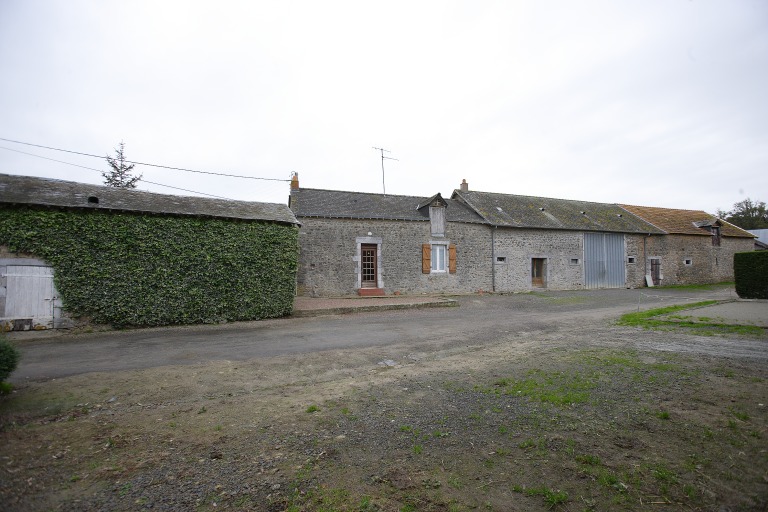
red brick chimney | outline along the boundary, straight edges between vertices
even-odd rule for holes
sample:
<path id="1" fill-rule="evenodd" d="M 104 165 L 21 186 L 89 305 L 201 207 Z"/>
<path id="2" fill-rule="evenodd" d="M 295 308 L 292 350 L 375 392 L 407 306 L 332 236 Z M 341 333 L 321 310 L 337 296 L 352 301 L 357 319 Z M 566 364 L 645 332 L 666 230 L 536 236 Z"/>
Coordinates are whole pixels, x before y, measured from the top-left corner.
<path id="1" fill-rule="evenodd" d="M 460 191 L 465 193 L 468 192 L 468 184 L 466 180 L 467 179 L 463 179 L 461 184 L 460 185 Z"/>
<path id="2" fill-rule="evenodd" d="M 293 190 L 299 190 L 299 186 L 298 173 L 294 173 L 291 179 L 290 189 Z"/>

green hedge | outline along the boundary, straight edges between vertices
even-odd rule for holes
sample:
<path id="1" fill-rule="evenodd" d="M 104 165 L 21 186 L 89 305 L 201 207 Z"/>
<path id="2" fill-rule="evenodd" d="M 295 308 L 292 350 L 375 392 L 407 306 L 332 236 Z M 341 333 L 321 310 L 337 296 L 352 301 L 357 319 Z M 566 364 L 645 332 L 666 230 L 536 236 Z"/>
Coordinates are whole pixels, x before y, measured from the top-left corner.
<path id="1" fill-rule="evenodd" d="M 768 299 L 768 251 L 756 251 L 752 252 L 735 253 L 734 257 L 734 269 L 735 285 L 738 296 L 742 298 L 759 299 Z"/>
<path id="2" fill-rule="evenodd" d="M 292 312 L 298 251 L 298 231 L 295 227 L 266 222 L 94 211 L 65 211 L 3 205 L 0 209 L 0 244 L 8 246 L 11 251 L 31 253 L 50 263 L 55 270 L 55 283 L 66 310 L 74 315 L 91 317 L 92 321 L 120 326 L 147 326 L 217 322 L 258 319 L 282 316 Z"/>

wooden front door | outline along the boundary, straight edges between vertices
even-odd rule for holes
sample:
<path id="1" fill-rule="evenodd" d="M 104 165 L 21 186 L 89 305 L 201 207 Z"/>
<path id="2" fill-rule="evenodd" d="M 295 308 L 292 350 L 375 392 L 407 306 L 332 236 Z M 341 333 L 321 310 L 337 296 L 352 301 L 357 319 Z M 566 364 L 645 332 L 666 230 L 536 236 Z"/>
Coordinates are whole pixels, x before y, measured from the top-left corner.
<path id="1" fill-rule="evenodd" d="M 54 284 L 54 273 L 51 267 L 40 266 L 8 265 L 6 275 L 6 290 L 5 317 L 11 319 L 32 319 L 32 325 L 42 325 L 48 327 L 54 327 L 54 319 L 56 315 L 56 311 L 61 305 L 58 299 Z"/>
<path id="2" fill-rule="evenodd" d="M 377 269 L 378 264 L 377 259 L 377 244 L 361 244 L 361 288 L 374 288 L 378 287 Z"/>
<path id="3" fill-rule="evenodd" d="M 661 260 L 659 259 L 650 259 L 651 276 L 654 286 L 658 286 L 660 284 L 661 270 L 660 272 L 661 264 L 660 266 Z"/>
<path id="4" fill-rule="evenodd" d="M 532 286 L 537 287 L 545 287 L 546 259 L 544 258 L 532 258 L 531 273 L 532 282 Z"/>

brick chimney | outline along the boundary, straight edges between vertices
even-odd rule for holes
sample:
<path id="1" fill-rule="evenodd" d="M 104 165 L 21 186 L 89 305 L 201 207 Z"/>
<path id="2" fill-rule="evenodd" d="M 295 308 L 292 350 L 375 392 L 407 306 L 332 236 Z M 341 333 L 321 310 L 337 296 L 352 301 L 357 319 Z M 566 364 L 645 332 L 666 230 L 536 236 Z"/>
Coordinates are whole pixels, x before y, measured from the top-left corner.
<path id="1" fill-rule="evenodd" d="M 294 173 L 291 179 L 290 189 L 293 190 L 299 190 L 299 186 L 298 173 Z"/>
<path id="2" fill-rule="evenodd" d="M 463 179 L 461 184 L 460 185 L 460 191 L 465 193 L 468 192 L 468 184 L 466 180 L 467 179 Z"/>

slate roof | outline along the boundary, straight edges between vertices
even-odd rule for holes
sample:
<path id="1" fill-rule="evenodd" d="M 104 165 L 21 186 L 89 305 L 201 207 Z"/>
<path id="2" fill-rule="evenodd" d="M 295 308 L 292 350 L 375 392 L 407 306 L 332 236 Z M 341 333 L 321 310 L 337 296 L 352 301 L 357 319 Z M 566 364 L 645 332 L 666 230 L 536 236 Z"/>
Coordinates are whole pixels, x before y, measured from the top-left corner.
<path id="1" fill-rule="evenodd" d="M 0 203 L 35 205 L 55 207 L 90 209 L 223 218 L 236 219 L 270 221 L 289 224 L 299 224 L 292 211 L 285 204 L 252 202 L 185 196 L 168 195 L 132 189 L 124 189 L 59 180 L 35 177 L 0 174 Z"/>
<path id="2" fill-rule="evenodd" d="M 390 195 L 302 188 L 291 190 L 290 207 L 298 218 L 311 217 L 330 218 L 429 221 L 429 208 L 419 209 L 438 196 L 424 197 Z M 447 199 L 446 220 L 451 222 L 484 223 L 483 219 L 460 202 Z"/>
<path id="3" fill-rule="evenodd" d="M 489 224 L 501 227 L 551 229 L 629 233 L 640 233 L 663 234 L 662 230 L 634 216 L 615 204 L 600 203 L 539 197 L 473 191 L 463 192 L 455 189 L 452 199 L 463 201 L 482 216 Z"/>
<path id="4" fill-rule="evenodd" d="M 674 209 L 653 207 L 626 205 L 619 205 L 625 210 L 643 219 L 670 234 L 679 234 L 711 236 L 711 232 L 704 228 L 719 220 L 721 224 L 721 236 L 754 238 L 753 234 L 703 211 Z"/>

